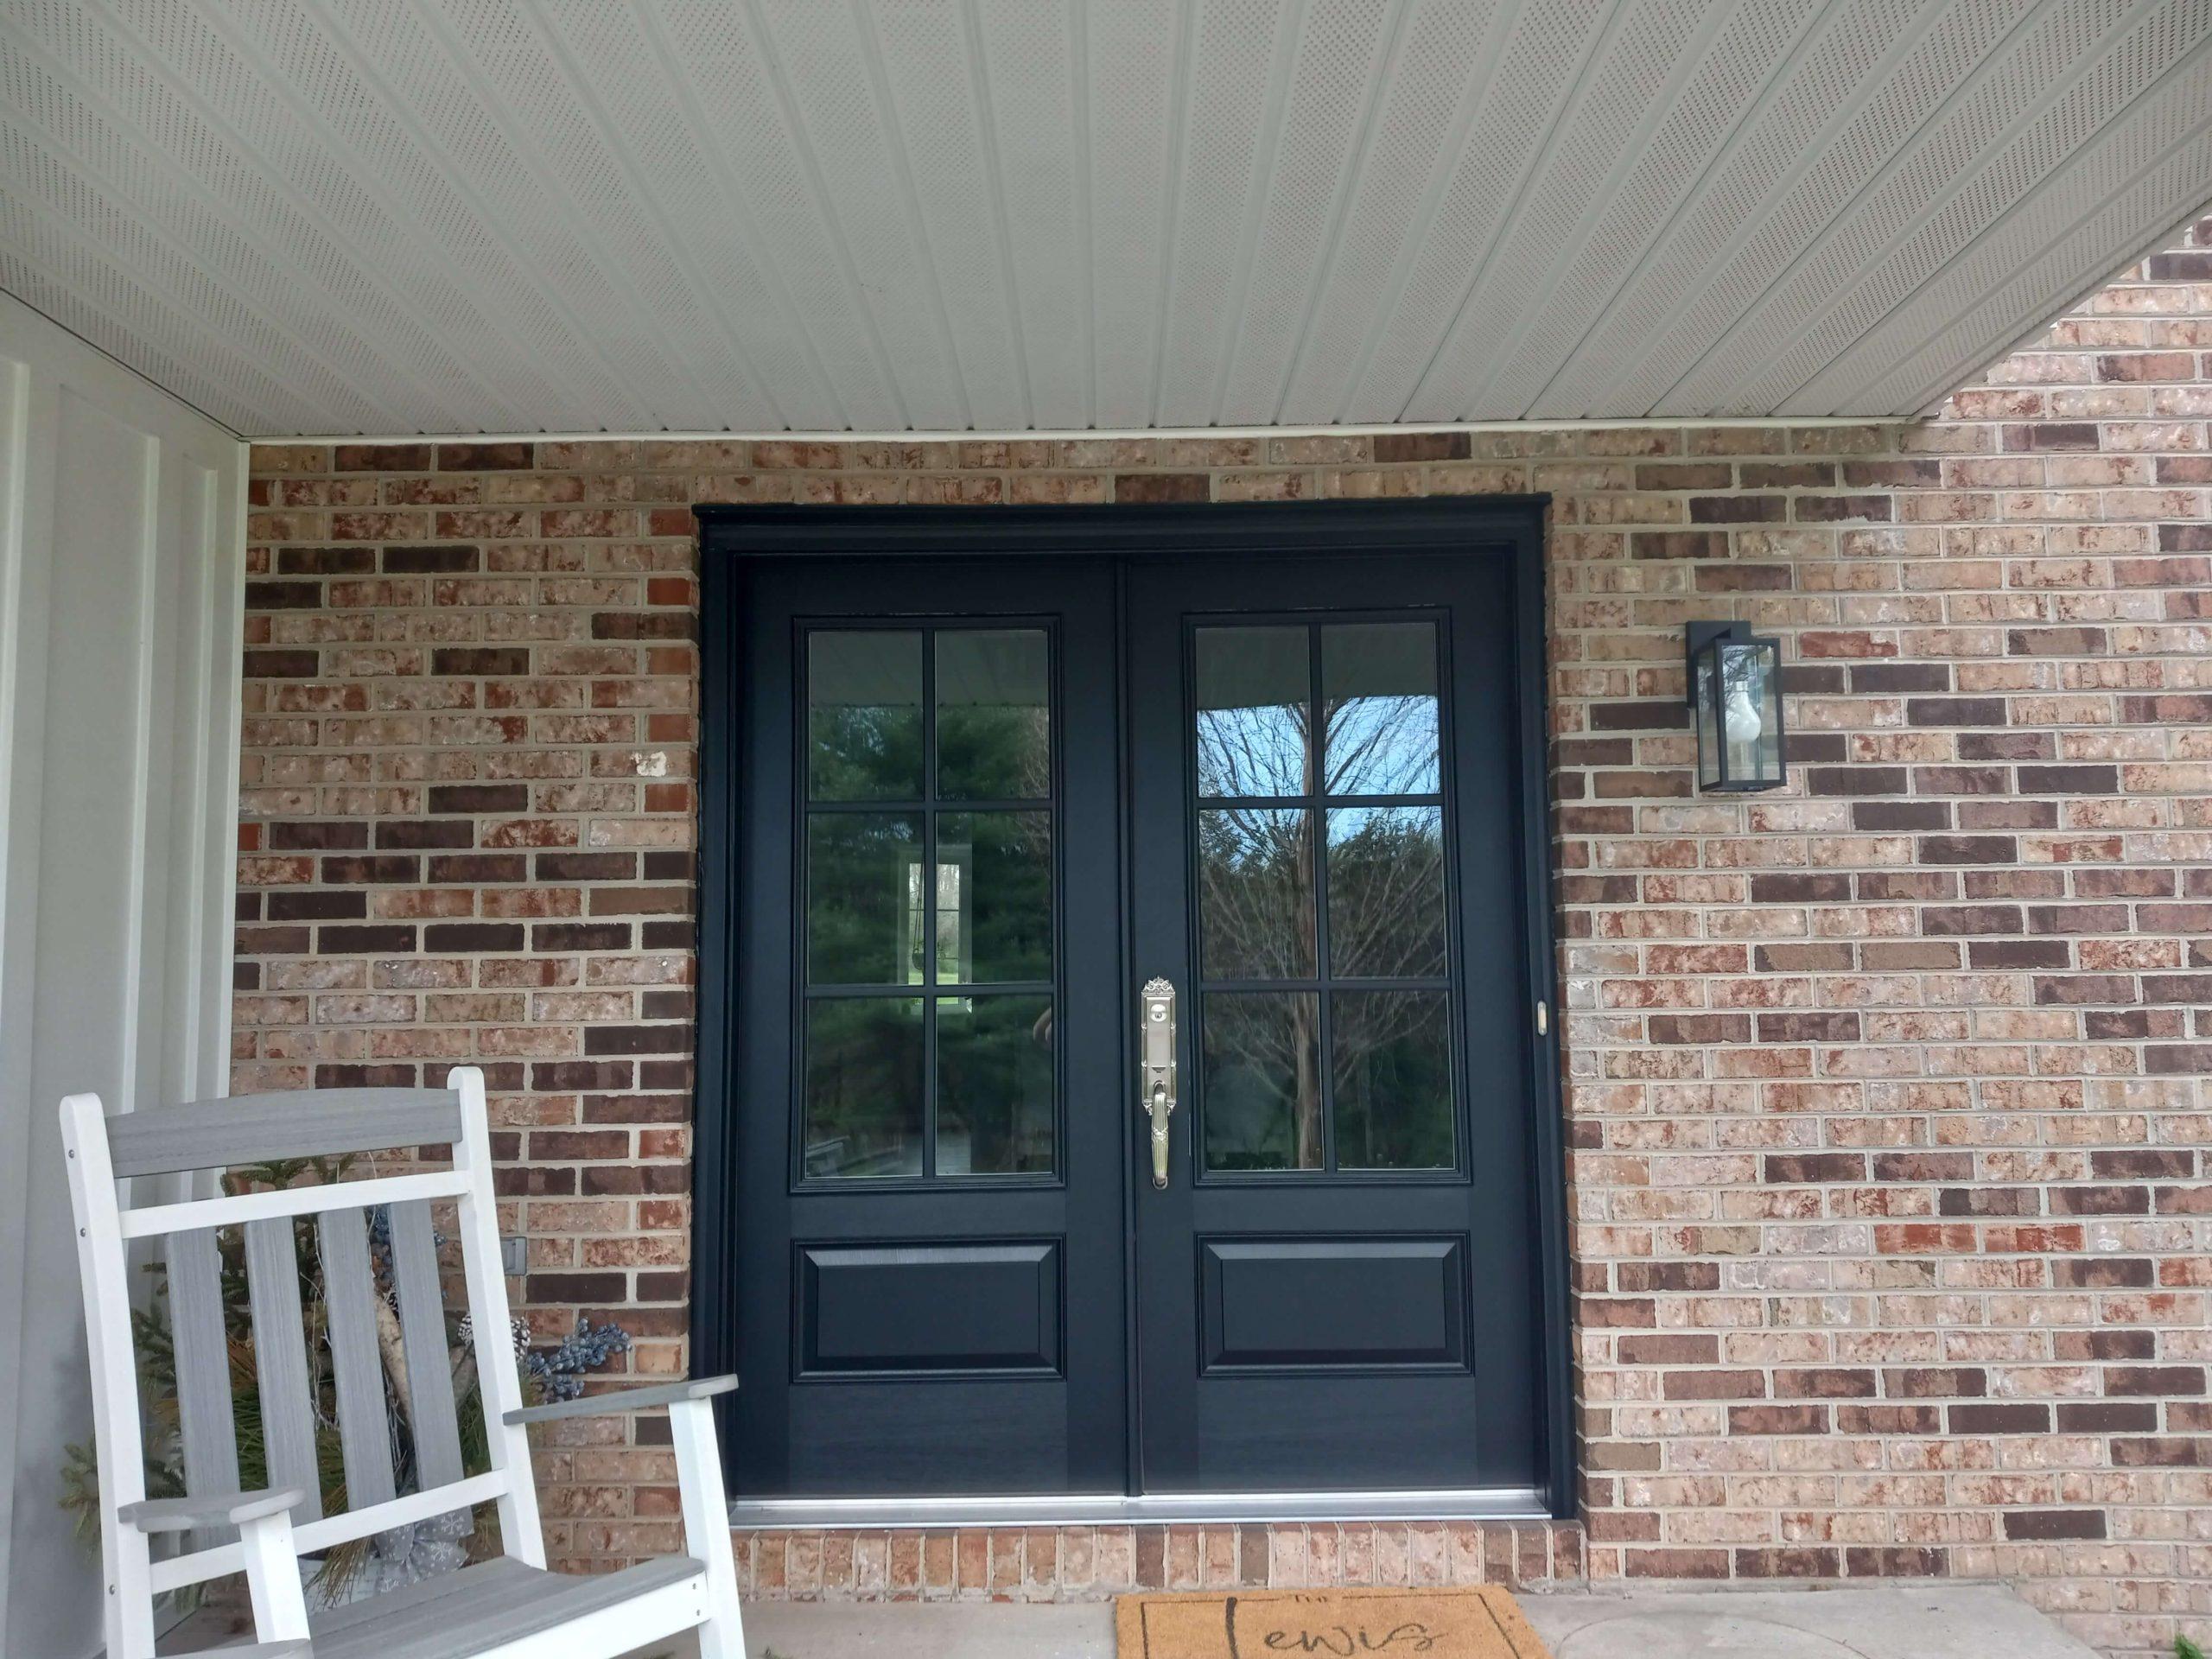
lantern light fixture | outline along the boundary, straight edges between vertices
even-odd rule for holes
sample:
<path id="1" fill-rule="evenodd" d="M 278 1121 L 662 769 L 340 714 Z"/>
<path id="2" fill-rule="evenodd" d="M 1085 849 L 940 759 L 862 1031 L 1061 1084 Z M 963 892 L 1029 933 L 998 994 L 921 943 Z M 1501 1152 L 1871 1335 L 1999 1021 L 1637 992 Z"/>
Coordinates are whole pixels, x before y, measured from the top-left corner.
<path id="1" fill-rule="evenodd" d="M 1692 710 L 1697 745 L 1697 785 L 1700 791 L 1745 792 L 1778 788 L 1786 779 L 1778 639 L 1752 637 L 1746 623 L 1738 622 L 1689 622 L 1686 631 L 1687 700 Z"/>

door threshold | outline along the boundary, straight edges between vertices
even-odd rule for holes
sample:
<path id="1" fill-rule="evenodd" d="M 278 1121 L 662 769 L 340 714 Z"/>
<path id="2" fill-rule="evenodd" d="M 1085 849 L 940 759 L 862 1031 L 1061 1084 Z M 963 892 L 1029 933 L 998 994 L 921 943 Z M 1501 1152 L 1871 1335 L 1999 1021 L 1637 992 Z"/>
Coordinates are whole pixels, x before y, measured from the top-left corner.
<path id="1" fill-rule="evenodd" d="M 740 1499 L 729 1504 L 731 1525 L 744 1529 L 841 1529 L 1149 1523 L 1218 1524 L 1266 1522 L 1408 1521 L 1542 1522 L 1553 1518 L 1540 1494 L 1534 1488 L 1479 1488 L 1454 1490 L 1298 1493 L 988 1496 L 934 1497 Z"/>

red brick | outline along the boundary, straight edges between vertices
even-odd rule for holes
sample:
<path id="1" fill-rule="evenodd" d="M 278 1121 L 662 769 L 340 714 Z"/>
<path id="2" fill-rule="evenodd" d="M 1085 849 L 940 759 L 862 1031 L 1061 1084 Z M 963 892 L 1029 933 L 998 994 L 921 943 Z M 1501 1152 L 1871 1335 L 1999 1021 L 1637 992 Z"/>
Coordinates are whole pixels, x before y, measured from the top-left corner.
<path id="1" fill-rule="evenodd" d="M 1440 433 L 1378 434 L 1373 441 L 1373 459 L 1378 464 L 1464 460 L 1471 455 L 1469 435 L 1464 432 Z"/>
<path id="2" fill-rule="evenodd" d="M 2011 1511 L 2004 1516 L 2005 1535 L 2009 1539 L 2035 1541 L 2102 1539 L 2107 1535 L 2105 1512 L 2095 1510 Z"/>
<path id="3" fill-rule="evenodd" d="M 1122 474 L 1114 478 L 1114 499 L 1120 503 L 1199 503 L 1209 499 L 1209 480 L 1205 474 Z"/>

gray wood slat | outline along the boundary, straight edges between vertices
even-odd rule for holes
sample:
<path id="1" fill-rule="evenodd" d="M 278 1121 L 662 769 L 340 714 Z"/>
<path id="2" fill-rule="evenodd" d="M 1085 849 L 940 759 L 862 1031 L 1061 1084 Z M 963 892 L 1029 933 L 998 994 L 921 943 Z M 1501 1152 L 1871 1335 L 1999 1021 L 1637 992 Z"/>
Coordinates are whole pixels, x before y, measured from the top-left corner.
<path id="1" fill-rule="evenodd" d="M 411 1425 L 420 1491 L 462 1479 L 463 1468 L 440 1279 L 429 1201 L 415 1200 L 390 1205 L 390 1230 L 395 1286 L 409 1386 Z"/>
<path id="2" fill-rule="evenodd" d="M 738 1378 L 732 1374 L 719 1376 L 627 1388 L 585 1395 L 573 1400 L 508 1410 L 504 1415 L 505 1423 L 513 1425 L 640 1411 L 688 1401 L 709 1398 L 737 1389 Z"/>
<path id="3" fill-rule="evenodd" d="M 505 1557 L 329 1611 L 311 1619 L 314 1659 L 470 1659 L 494 1646 L 549 1630 L 704 1571 L 695 1559 L 671 1556 L 657 1559 L 609 1574 L 575 1575 L 547 1573 Z"/>
<path id="4" fill-rule="evenodd" d="M 296 1522 L 321 1517 L 321 1486 L 292 1217 L 279 1217 L 247 1222 L 244 1229 L 257 1379 L 257 1393 L 270 1487 L 300 1487 L 307 1495 L 293 1513 Z"/>
<path id="5" fill-rule="evenodd" d="M 195 1497 L 238 1491 L 240 1481 L 217 1235 L 213 1228 L 172 1234 L 167 1240 L 167 1285 L 187 1492 Z M 236 1534 L 229 1527 L 209 1527 L 194 1538 L 195 1547 L 211 1547 L 229 1541 Z"/>
<path id="6" fill-rule="evenodd" d="M 452 1142 L 460 1134 L 459 1096 L 453 1090 L 372 1088 L 295 1091 L 206 1101 L 127 1114 L 110 1121 L 110 1154 L 118 1177 L 220 1168 L 263 1161 Z"/>
<path id="7" fill-rule="evenodd" d="M 346 1478 L 346 1508 L 354 1510 L 391 1499 L 396 1494 L 390 1433 L 377 1329 L 377 1299 L 363 1211 L 326 1211 L 319 1218 L 319 1237 L 339 1425 Z"/>

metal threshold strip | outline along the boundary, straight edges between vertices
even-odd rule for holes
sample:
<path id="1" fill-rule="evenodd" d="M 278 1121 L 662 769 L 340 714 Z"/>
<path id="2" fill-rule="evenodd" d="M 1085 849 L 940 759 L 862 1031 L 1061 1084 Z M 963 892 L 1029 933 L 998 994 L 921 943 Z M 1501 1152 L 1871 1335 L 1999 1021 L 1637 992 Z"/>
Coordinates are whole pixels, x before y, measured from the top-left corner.
<path id="1" fill-rule="evenodd" d="M 1313 1521 L 1465 1520 L 1533 1522 L 1550 1519 L 1548 1510 L 1534 1488 L 1481 1488 L 1452 1490 L 1288 1493 L 1122 1494 L 867 1498 L 739 1499 L 730 1504 L 730 1523 L 737 1529 L 885 1529 L 1102 1524 L 1153 1522 L 1207 1523 Z"/>

